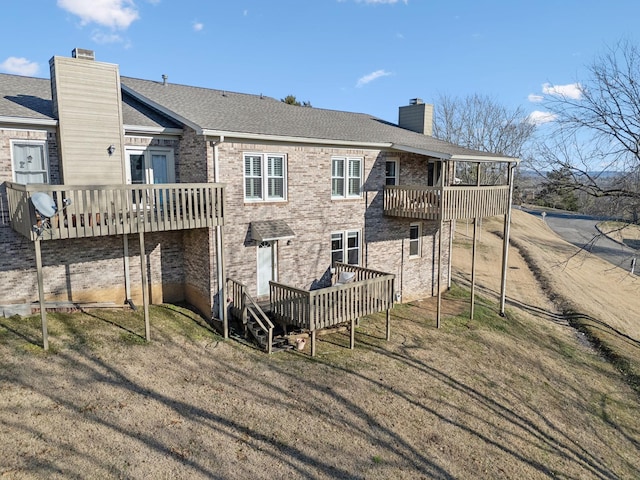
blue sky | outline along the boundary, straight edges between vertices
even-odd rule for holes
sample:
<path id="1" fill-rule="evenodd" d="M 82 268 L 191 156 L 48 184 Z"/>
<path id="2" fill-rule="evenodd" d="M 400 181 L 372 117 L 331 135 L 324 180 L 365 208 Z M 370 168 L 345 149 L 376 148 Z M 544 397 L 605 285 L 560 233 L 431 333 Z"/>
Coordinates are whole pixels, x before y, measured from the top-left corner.
<path id="1" fill-rule="evenodd" d="M 161 81 L 162 73 L 167 75 L 170 82 L 283 98 L 290 93 L 316 107 L 368 113 L 396 123 L 398 108 L 417 96 L 431 104 L 440 94 L 463 96 L 476 93 L 487 95 L 510 107 L 522 106 L 536 118 L 545 118 L 537 99 L 550 84 L 571 95 L 573 84 L 586 76 L 586 66 L 607 47 L 624 38 L 640 44 L 637 22 L 640 17 L 640 1 L 634 0 L 378 0 L 5 0 L 0 25 L 0 68 L 2 72 L 49 78 L 48 61 L 53 55 L 69 56 L 74 47 L 93 49 L 99 61 L 119 64 L 122 75 Z"/>

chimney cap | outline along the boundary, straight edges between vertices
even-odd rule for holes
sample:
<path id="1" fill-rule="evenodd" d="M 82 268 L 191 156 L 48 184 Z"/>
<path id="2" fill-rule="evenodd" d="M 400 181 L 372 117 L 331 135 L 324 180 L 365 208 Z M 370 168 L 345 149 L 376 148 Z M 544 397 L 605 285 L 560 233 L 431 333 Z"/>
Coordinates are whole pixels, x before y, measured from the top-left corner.
<path id="1" fill-rule="evenodd" d="M 412 98 L 414 99 L 410 99 L 409 104 L 412 105 L 422 104 L 424 103 L 422 99 L 420 98 Z"/>
<path id="2" fill-rule="evenodd" d="M 95 53 L 93 50 L 77 48 L 72 49 L 72 57 L 74 58 L 88 60 L 95 60 Z"/>

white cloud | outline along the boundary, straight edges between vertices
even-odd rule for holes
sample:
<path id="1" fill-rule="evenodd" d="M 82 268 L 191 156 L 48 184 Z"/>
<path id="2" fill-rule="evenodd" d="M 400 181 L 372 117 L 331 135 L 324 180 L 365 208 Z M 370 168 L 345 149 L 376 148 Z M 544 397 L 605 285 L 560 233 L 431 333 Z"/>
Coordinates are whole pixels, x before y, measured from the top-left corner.
<path id="1" fill-rule="evenodd" d="M 528 95 L 528 98 L 529 102 L 536 103 L 542 102 L 544 98 L 542 95 L 532 93 Z"/>
<path id="2" fill-rule="evenodd" d="M 99 44 L 118 43 L 123 42 L 123 38 L 119 35 L 114 33 L 105 33 L 101 31 L 94 31 L 91 38 L 94 42 Z"/>
<path id="3" fill-rule="evenodd" d="M 551 122 L 556 119 L 556 115 L 549 112 L 539 111 L 534 111 L 528 115 L 528 120 L 529 122 L 536 125 L 539 125 Z"/>
<path id="4" fill-rule="evenodd" d="M 193 30 L 197 32 L 202 31 L 204 27 L 204 24 L 200 22 L 194 22 L 193 25 Z"/>
<path id="5" fill-rule="evenodd" d="M 391 75 L 391 73 L 384 70 L 377 70 L 360 78 L 357 82 L 356 87 L 361 87 L 377 79 L 382 77 Z"/>
<path id="6" fill-rule="evenodd" d="M 125 29 L 129 27 L 131 23 L 139 18 L 139 15 L 133 0 L 58 0 L 57 5 L 61 8 L 79 17 L 82 25 L 93 23 L 113 28 Z"/>
<path id="7" fill-rule="evenodd" d="M 544 94 L 554 96 L 558 96 L 563 97 L 568 99 L 579 100 L 582 96 L 582 88 L 580 84 L 576 83 L 564 85 L 551 85 L 550 83 L 546 83 L 542 85 L 542 90 Z"/>
<path id="8" fill-rule="evenodd" d="M 5 61 L 0 64 L 0 70 L 5 71 L 3 72 L 14 74 L 27 76 L 31 76 L 36 74 L 40 66 L 36 62 L 32 62 L 24 58 L 12 57 L 8 57 Z"/>

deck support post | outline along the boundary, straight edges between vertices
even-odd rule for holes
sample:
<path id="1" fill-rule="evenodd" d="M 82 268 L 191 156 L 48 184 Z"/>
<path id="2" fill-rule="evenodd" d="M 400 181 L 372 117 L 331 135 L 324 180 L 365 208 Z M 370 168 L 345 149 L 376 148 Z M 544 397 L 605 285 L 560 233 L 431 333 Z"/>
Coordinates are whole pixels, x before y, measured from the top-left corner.
<path id="1" fill-rule="evenodd" d="M 216 226 L 216 249 L 218 288 L 219 315 L 223 324 L 223 339 L 229 339 L 229 326 L 227 302 L 227 293 L 225 277 L 224 252 L 224 239 L 222 226 Z"/>
<path id="2" fill-rule="evenodd" d="M 470 298 L 470 319 L 474 319 L 475 293 L 476 265 L 477 242 L 478 220 L 477 216 L 473 221 L 473 229 L 472 252 L 471 281 Z"/>
<path id="3" fill-rule="evenodd" d="M 509 196 L 507 212 L 504 219 L 503 246 L 502 271 L 501 284 L 500 315 L 505 317 L 506 289 L 506 279 L 507 271 L 508 253 L 512 205 L 513 194 L 514 172 L 517 163 L 511 163 L 509 169 Z"/>
<path id="4" fill-rule="evenodd" d="M 316 353 L 316 331 L 314 330 L 312 331 L 311 332 L 311 356 L 314 357 L 315 357 Z"/>
<path id="5" fill-rule="evenodd" d="M 129 253 L 128 236 L 125 232 L 123 235 L 123 261 L 124 265 L 125 287 L 125 303 L 131 302 L 131 281 L 130 276 Z"/>
<path id="6" fill-rule="evenodd" d="M 140 255 L 141 270 L 142 284 L 143 308 L 144 313 L 145 331 L 145 337 L 146 341 L 150 341 L 150 332 L 149 309 L 149 294 L 148 289 L 147 266 L 146 254 L 144 242 L 144 231 L 139 231 Z"/>
<path id="7" fill-rule="evenodd" d="M 48 340 L 48 332 L 46 311 L 44 291 L 44 286 L 42 266 L 41 245 L 41 241 L 38 237 L 34 242 L 36 262 L 37 272 L 37 277 L 41 319 L 43 340 L 43 348 L 45 351 L 49 349 Z"/>
<path id="8" fill-rule="evenodd" d="M 354 350 L 355 342 L 355 333 L 356 319 L 352 318 L 350 322 L 350 349 Z"/>
<path id="9" fill-rule="evenodd" d="M 386 340 L 389 341 L 390 339 L 390 332 L 391 334 L 390 327 L 390 310 L 389 307 L 386 311 Z"/>
<path id="10" fill-rule="evenodd" d="M 437 285 L 437 302 L 436 323 L 436 327 L 440 329 L 441 321 L 441 312 L 442 294 L 441 290 L 442 270 L 442 257 L 443 223 L 442 216 L 439 225 L 439 230 L 438 253 L 438 262 Z"/>

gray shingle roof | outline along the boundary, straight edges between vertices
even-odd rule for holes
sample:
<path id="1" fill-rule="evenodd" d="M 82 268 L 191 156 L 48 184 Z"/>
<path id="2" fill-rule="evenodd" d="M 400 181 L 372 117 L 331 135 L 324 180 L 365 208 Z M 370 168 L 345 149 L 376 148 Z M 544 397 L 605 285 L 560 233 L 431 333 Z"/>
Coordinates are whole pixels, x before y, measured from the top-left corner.
<path id="1" fill-rule="evenodd" d="M 366 114 L 293 106 L 270 97 L 237 93 L 213 89 L 122 77 L 121 82 L 127 88 L 189 122 L 198 129 L 260 135 L 267 135 L 366 143 L 389 143 L 400 146 L 452 155 L 470 155 L 478 157 L 502 157 L 498 155 L 471 150 L 401 128 L 396 125 Z"/>
<path id="2" fill-rule="evenodd" d="M 0 116 L 26 120 L 56 120 L 53 111 L 50 79 L 46 79 L 6 74 L 0 74 Z M 127 95 L 123 93 L 123 124 L 144 127 L 180 128 L 181 125 Z"/>
<path id="3" fill-rule="evenodd" d="M 0 116 L 39 120 L 55 120 L 53 112 L 50 82 L 48 79 L 36 78 L 5 74 L 0 74 Z"/>

